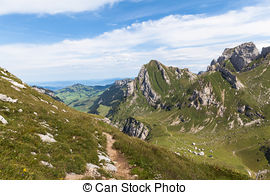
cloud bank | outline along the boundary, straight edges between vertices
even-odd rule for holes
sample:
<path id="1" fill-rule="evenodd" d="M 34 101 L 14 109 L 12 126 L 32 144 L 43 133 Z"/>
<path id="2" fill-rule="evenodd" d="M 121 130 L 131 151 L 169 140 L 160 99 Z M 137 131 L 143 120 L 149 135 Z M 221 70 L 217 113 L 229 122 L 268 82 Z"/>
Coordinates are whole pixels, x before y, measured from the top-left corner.
<path id="1" fill-rule="evenodd" d="M 115 3 L 122 1 L 120 0 L 0 0 L 0 15 L 19 13 L 20 14 L 55 14 L 68 12 L 77 13 L 77 12 L 92 11 L 96 10 L 105 5 L 111 5 Z"/>
<path id="2" fill-rule="evenodd" d="M 141 66 L 152 59 L 156 59 L 168 65 L 177 65 L 181 67 L 187 67 L 194 71 L 204 70 L 211 60 L 221 54 L 225 47 L 232 47 L 246 41 L 254 41 L 259 48 L 263 46 L 270 46 L 270 4 L 265 4 L 260 6 L 246 7 L 240 10 L 231 11 L 224 14 L 215 16 L 197 15 L 170 15 L 159 20 L 136 23 L 126 27 L 102 34 L 96 37 L 82 40 L 65 40 L 61 42 L 48 45 L 22 44 L 0 45 L 0 61 L 6 68 L 22 77 L 27 81 L 36 79 L 43 80 L 48 80 L 48 77 L 42 76 L 40 72 L 47 73 L 52 73 L 50 80 L 58 80 L 61 75 L 61 80 L 122 77 L 135 76 Z M 59 73 L 54 75 L 53 72 Z"/>

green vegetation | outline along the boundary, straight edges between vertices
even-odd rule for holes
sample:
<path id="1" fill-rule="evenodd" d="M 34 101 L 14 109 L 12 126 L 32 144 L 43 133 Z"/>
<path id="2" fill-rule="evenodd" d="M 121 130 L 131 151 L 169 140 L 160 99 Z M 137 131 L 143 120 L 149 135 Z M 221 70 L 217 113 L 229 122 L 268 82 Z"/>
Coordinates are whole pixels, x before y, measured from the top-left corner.
<path id="1" fill-rule="evenodd" d="M 245 175 L 229 169 L 220 166 L 210 165 L 206 163 L 200 163 L 195 161 L 168 151 L 165 147 L 161 147 L 151 144 L 142 141 L 136 138 L 132 138 L 127 136 L 123 136 L 122 132 L 116 131 L 109 132 L 114 135 L 114 137 L 117 141 L 115 144 L 115 148 L 119 150 L 125 154 L 129 161 L 130 165 L 132 165 L 132 173 L 138 175 L 140 180 L 141 179 L 206 179 L 249 179 L 249 177 Z"/>
<path id="2" fill-rule="evenodd" d="M 138 179 L 247 179 L 248 177 L 236 171 L 230 170 L 226 168 L 199 163 L 184 157 L 180 157 L 164 148 L 147 143 L 138 139 L 129 137 L 121 132 L 117 129 L 103 122 L 100 116 L 79 112 L 68 107 L 64 104 L 55 100 L 48 96 L 38 92 L 30 87 L 25 85 L 18 79 L 9 73 L 1 69 L 1 76 L 11 79 L 24 88 L 14 87 L 10 82 L 5 79 L 1 78 L 0 94 L 2 94 L 0 102 L 0 115 L 7 121 L 7 125 L 2 118 L 0 124 L 0 179 L 64 179 L 67 173 L 83 174 L 86 170 L 86 163 L 91 163 L 99 166 L 98 152 L 106 152 L 106 139 L 102 132 L 108 132 L 114 136 L 116 140 L 114 147 L 123 153 L 132 166 L 131 172 L 138 175 Z M 114 176 L 101 168 L 97 171 L 101 174 L 97 179 L 102 177 L 109 178 Z M 91 176 L 86 178 L 93 179 Z M 46 138 L 42 140 L 42 136 Z"/>
<path id="3" fill-rule="evenodd" d="M 70 87 L 67 87 L 63 89 L 57 90 L 56 93 L 57 97 L 64 101 L 65 104 L 77 110 L 84 112 L 89 112 L 90 108 L 93 104 L 96 99 L 111 85 L 105 86 L 87 86 L 79 84 L 77 84 Z"/>
<path id="4" fill-rule="evenodd" d="M 182 157 L 190 160 L 195 163 L 223 167 L 229 170 L 233 170 L 251 177 L 255 178 L 257 173 L 261 170 L 268 170 L 269 166 L 266 156 L 266 152 L 260 148 L 270 145 L 270 125 L 268 119 L 270 116 L 270 79 L 269 58 L 257 60 L 250 65 L 257 63 L 256 68 L 246 72 L 237 73 L 231 63 L 227 61 L 224 67 L 236 75 L 239 82 L 243 83 L 244 88 L 237 90 L 233 88 L 220 72 L 208 72 L 198 76 L 192 74 L 186 69 L 181 70 L 180 76 L 176 71 L 176 68 L 161 65 L 165 72 L 166 76 L 170 83 L 167 82 L 159 69 L 156 61 L 152 61 L 145 65 L 149 75 L 149 78 L 152 89 L 160 96 L 160 101 L 156 103 L 160 105 L 156 108 L 148 103 L 141 90 L 138 78 L 135 79 L 136 86 L 134 94 L 122 100 L 120 104 L 115 108 L 113 114 L 108 116 L 113 122 L 118 123 L 120 127 L 124 125 L 127 118 L 132 117 L 146 125 L 151 131 L 147 138 L 147 142 L 168 149 L 173 153 L 178 153 Z M 194 94 L 195 91 L 206 94 L 209 89 L 211 96 L 206 96 L 210 102 L 202 106 L 202 100 L 198 97 L 194 100 L 190 99 Z M 194 155 L 193 152 L 199 153 L 199 149 L 204 151 L 204 156 Z M 112 102 L 114 101 L 113 97 L 106 97 Z M 244 106 L 245 110 L 240 112 L 239 109 Z M 117 146 L 124 147 L 125 143 L 122 146 L 119 142 Z M 196 142 L 196 147 L 191 144 Z M 126 152 L 131 149 L 125 148 Z M 265 178 L 270 176 L 266 173 Z M 195 100 L 198 102 L 191 104 Z"/>

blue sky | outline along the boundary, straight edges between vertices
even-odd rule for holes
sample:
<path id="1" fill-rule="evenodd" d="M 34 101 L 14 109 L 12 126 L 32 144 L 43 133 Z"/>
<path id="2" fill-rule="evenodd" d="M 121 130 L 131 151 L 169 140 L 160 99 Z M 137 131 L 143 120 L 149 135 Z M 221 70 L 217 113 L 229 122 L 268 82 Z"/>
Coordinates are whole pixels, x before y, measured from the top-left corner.
<path id="1" fill-rule="evenodd" d="M 156 59 L 167 65 L 173 65 L 182 68 L 187 67 L 195 72 L 205 69 L 211 60 L 219 55 L 225 47 L 231 47 L 246 41 L 254 41 L 259 48 L 270 45 L 270 2 L 266 0 L 259 1 L 253 0 L 189 0 L 79 0 L 75 1 L 69 0 L 60 0 L 56 1 L 50 0 L 0 0 L 0 65 L 9 70 L 27 82 L 66 80 L 80 80 L 135 77 L 141 66 L 152 59 Z"/>

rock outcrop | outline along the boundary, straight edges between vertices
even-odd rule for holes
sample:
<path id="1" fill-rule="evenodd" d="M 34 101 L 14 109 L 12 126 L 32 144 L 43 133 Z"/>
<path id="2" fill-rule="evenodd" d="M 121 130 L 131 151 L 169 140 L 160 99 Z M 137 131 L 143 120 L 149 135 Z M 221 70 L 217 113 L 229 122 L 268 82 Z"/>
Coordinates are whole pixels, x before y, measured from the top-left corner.
<path id="1" fill-rule="evenodd" d="M 241 82 L 240 82 L 238 78 L 229 71 L 227 69 L 220 67 L 218 67 L 217 70 L 222 73 L 223 78 L 227 80 L 232 86 L 234 88 L 238 90 L 245 87 L 244 86 Z"/>
<path id="2" fill-rule="evenodd" d="M 125 80 L 121 80 L 115 81 L 115 84 L 117 87 L 122 89 L 124 93 L 124 97 L 128 97 L 132 95 L 134 93 L 135 87 L 135 81 L 132 79 L 123 79 Z"/>
<path id="3" fill-rule="evenodd" d="M 157 64 L 158 70 L 160 70 L 163 78 L 166 82 L 167 84 L 171 84 L 170 81 L 170 80 L 167 74 L 165 69 L 163 67 L 161 63 L 157 61 L 154 62 Z"/>
<path id="4" fill-rule="evenodd" d="M 159 107 L 160 97 L 153 89 L 151 85 L 149 76 L 148 71 L 144 65 L 141 69 L 138 76 L 139 86 L 140 84 L 140 89 L 150 105 L 155 107 Z"/>
<path id="5" fill-rule="evenodd" d="M 238 106 L 238 112 L 245 115 L 251 119 L 260 118 L 260 119 L 264 119 L 265 117 L 263 115 L 256 111 L 254 109 L 247 105 L 241 105 L 243 106 Z"/>
<path id="6" fill-rule="evenodd" d="M 33 86 L 32 88 L 40 93 L 47 95 L 58 101 L 63 102 L 58 96 L 56 96 L 55 92 L 48 89 L 42 88 L 43 87 Z"/>
<path id="7" fill-rule="evenodd" d="M 248 64 L 252 62 L 254 60 L 259 56 L 259 52 L 257 48 L 254 43 L 250 42 L 249 43 L 245 43 L 238 46 L 234 48 L 229 48 L 225 49 L 222 55 L 218 58 L 217 63 L 218 63 L 222 66 L 224 66 L 225 62 L 228 60 L 231 62 L 236 71 L 240 72 L 245 70 L 246 67 L 247 69 Z M 213 60 L 211 64 L 211 65 L 215 65 Z"/>
<path id="8" fill-rule="evenodd" d="M 270 52 L 270 47 L 265 47 L 263 48 L 262 49 L 261 56 L 264 57 L 266 57 Z"/>
<path id="9" fill-rule="evenodd" d="M 145 140 L 147 137 L 149 133 L 149 129 L 142 123 L 131 117 L 127 119 L 122 131 L 124 133 L 130 136 L 137 137 L 143 140 Z"/>
<path id="10" fill-rule="evenodd" d="M 260 56 L 259 52 L 254 43 L 250 42 L 249 43 L 245 43 L 238 46 L 234 48 L 226 48 L 220 57 L 216 60 L 214 59 L 208 67 L 207 70 L 208 72 L 213 71 L 219 71 L 226 80 L 231 84 L 233 88 L 238 89 L 238 90 L 245 87 L 244 86 L 241 82 L 236 76 L 236 75 L 231 72 L 235 72 L 233 71 L 241 72 L 250 70 L 256 67 L 257 66 L 256 64 L 252 66 L 249 67 L 249 64 Z M 268 50 L 269 49 L 264 49 L 264 53 L 266 54 Z"/>
<path id="11" fill-rule="evenodd" d="M 200 109 L 200 106 L 218 105 L 218 103 L 215 98 L 213 91 L 213 87 L 212 87 L 211 83 L 209 83 L 203 87 L 202 90 L 194 90 L 193 94 L 192 95 L 189 99 L 191 102 L 190 106 L 192 106 L 196 108 L 196 109 Z"/>

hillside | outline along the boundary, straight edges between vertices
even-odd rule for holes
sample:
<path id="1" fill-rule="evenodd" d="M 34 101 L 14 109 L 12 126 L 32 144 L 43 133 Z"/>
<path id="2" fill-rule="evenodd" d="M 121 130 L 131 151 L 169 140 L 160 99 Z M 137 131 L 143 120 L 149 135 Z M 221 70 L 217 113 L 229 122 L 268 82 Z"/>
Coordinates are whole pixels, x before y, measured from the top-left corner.
<path id="1" fill-rule="evenodd" d="M 130 137 L 124 134 L 114 127 L 104 122 L 106 120 L 99 116 L 79 112 L 70 108 L 64 104 L 39 91 L 28 86 L 19 79 L 4 69 L 0 69 L 0 148 L 0 179 L 109 179 L 113 178 L 120 179 L 128 179 L 125 176 L 121 175 L 117 169 L 117 159 L 112 158 L 111 151 L 116 152 L 127 163 L 128 173 L 134 179 L 248 179 L 248 176 L 237 171 L 219 166 L 196 162 L 166 149 L 143 141 L 139 139 Z"/>
<path id="2" fill-rule="evenodd" d="M 55 95 L 59 98 L 67 105 L 79 111 L 85 112 L 89 112 L 90 108 L 93 105 L 94 101 L 111 85 L 101 86 L 88 86 L 80 84 L 76 84 L 69 87 L 68 87 L 55 91 Z"/>
<path id="3" fill-rule="evenodd" d="M 117 106 L 109 110 L 107 116 L 125 133 L 142 139 L 150 143 L 167 148 L 171 150 L 197 162 L 206 162 L 235 169 L 254 178 L 269 178 L 269 154 L 270 126 L 269 122 L 270 114 L 270 101 L 269 97 L 270 81 L 270 63 L 269 48 L 264 48 L 261 54 L 254 44 L 250 42 L 238 46 L 234 48 L 227 48 L 217 60 L 213 60 L 207 71 L 198 75 L 192 73 L 187 69 L 182 69 L 166 66 L 157 61 L 153 60 L 143 66 L 135 79 L 130 81 L 121 89 L 126 95 Z M 119 102 L 119 98 L 114 99 L 115 93 L 106 95 L 107 105 L 115 101 Z M 103 106 L 102 102 L 95 102 L 94 107 Z"/>

